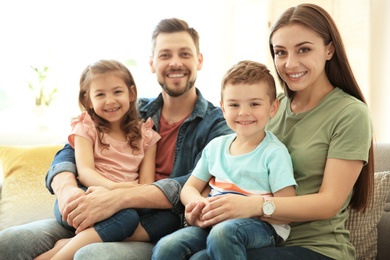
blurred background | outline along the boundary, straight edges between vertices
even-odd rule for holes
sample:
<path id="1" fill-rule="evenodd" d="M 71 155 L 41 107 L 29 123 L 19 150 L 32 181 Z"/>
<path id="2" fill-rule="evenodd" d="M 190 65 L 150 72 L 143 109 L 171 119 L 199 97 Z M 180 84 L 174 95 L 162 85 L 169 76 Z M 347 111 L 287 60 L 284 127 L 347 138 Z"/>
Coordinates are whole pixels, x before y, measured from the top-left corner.
<path id="1" fill-rule="evenodd" d="M 135 78 L 139 97 L 153 97 L 161 93 L 155 77 L 150 71 L 148 63 L 151 52 L 151 35 L 155 25 L 163 18 L 177 17 L 185 20 L 199 32 L 201 52 L 204 56 L 204 65 L 198 76 L 196 85 L 207 99 L 219 106 L 220 81 L 225 71 L 233 64 L 243 59 L 250 59 L 265 63 L 273 71 L 273 66 L 268 47 L 268 31 L 274 20 L 287 8 L 303 2 L 315 3 L 326 9 L 334 18 L 342 35 L 353 70 L 369 104 L 373 122 L 375 141 L 390 142 L 390 104 L 387 100 L 390 95 L 386 74 L 389 68 L 390 52 L 390 1 L 382 0 L 323 0 L 309 1 L 287 0 L 199 0 L 195 1 L 181 0 L 147 0 L 139 1 L 117 0 L 106 1 L 100 0 L 34 0 L 0 1 L 0 119 L 2 123 L 0 129 L 0 144 L 29 144 L 52 143 L 65 141 L 69 130 L 70 118 L 78 114 L 78 83 L 81 72 L 89 64 L 98 59 L 116 59 L 126 63 Z"/>

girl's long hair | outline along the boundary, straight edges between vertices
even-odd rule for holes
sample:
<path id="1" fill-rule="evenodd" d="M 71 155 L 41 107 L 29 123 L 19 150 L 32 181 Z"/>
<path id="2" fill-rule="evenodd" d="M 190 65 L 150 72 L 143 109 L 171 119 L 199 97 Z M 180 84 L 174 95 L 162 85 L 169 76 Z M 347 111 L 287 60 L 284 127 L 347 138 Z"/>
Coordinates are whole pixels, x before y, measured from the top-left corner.
<path id="1" fill-rule="evenodd" d="M 82 111 L 87 111 L 96 125 L 97 132 L 99 133 L 99 143 L 104 149 L 109 148 L 109 144 L 102 142 L 104 134 L 109 132 L 109 122 L 97 115 L 91 106 L 91 102 L 89 94 L 91 81 L 93 80 L 95 76 L 105 73 L 113 73 L 122 78 L 128 88 L 130 94 L 134 93 L 129 109 L 122 119 L 121 126 L 122 131 L 125 133 L 129 144 L 135 153 L 140 149 L 138 140 L 142 137 L 140 126 L 141 119 L 139 118 L 137 108 L 137 90 L 135 82 L 132 75 L 125 65 L 115 60 L 100 60 L 86 67 L 82 73 L 80 79 L 79 105 Z M 133 90 L 131 90 L 131 86 L 135 86 Z"/>

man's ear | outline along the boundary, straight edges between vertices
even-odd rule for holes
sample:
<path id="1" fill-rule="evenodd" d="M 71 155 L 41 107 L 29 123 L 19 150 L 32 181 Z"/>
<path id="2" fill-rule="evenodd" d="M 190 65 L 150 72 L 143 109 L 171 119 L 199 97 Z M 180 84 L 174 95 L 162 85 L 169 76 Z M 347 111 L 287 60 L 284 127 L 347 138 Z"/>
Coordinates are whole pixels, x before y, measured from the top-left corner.
<path id="1" fill-rule="evenodd" d="M 203 56 L 200 52 L 198 55 L 198 65 L 197 70 L 200 71 L 202 69 L 203 65 Z"/>
<path id="2" fill-rule="evenodd" d="M 149 64 L 152 74 L 153 73 L 157 72 L 156 71 L 154 67 L 153 61 L 153 57 L 151 56 L 150 55 Z"/>

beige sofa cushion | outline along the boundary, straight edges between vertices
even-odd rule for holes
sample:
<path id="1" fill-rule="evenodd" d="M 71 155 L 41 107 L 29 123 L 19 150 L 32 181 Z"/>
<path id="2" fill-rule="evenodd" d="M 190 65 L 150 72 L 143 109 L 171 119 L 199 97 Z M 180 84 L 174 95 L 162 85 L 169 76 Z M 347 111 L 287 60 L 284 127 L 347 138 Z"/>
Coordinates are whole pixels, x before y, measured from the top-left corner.
<path id="1" fill-rule="evenodd" d="M 52 145 L 48 146 L 31 146 L 27 147 L 11 146 L 0 146 L 0 161 L 4 178 L 1 192 L 0 209 L 0 230 L 12 226 L 46 218 L 54 218 L 53 207 L 55 200 L 55 196 L 50 194 L 45 185 L 45 176 L 53 159 L 55 154 L 64 145 Z"/>
<path id="2" fill-rule="evenodd" d="M 377 254 L 377 235 L 378 237 L 377 225 L 381 218 L 390 187 L 390 171 L 384 172 L 376 172 L 374 179 L 374 195 L 373 208 L 368 210 L 364 213 L 358 213 L 353 210 L 351 210 L 350 216 L 346 224 L 347 228 L 350 230 L 351 236 L 351 241 L 356 249 L 356 259 L 375 259 Z"/>

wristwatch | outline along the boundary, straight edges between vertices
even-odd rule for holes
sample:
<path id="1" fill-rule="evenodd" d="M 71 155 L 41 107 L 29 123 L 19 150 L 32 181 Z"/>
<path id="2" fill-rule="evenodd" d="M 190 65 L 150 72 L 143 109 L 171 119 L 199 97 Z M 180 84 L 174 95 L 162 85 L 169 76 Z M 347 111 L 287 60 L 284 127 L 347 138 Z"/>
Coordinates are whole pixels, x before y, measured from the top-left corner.
<path id="1" fill-rule="evenodd" d="M 262 197 L 264 198 L 264 202 L 262 206 L 263 216 L 266 217 L 271 217 L 271 216 L 274 212 L 276 208 L 275 204 L 270 200 L 269 201 L 266 197 Z"/>

